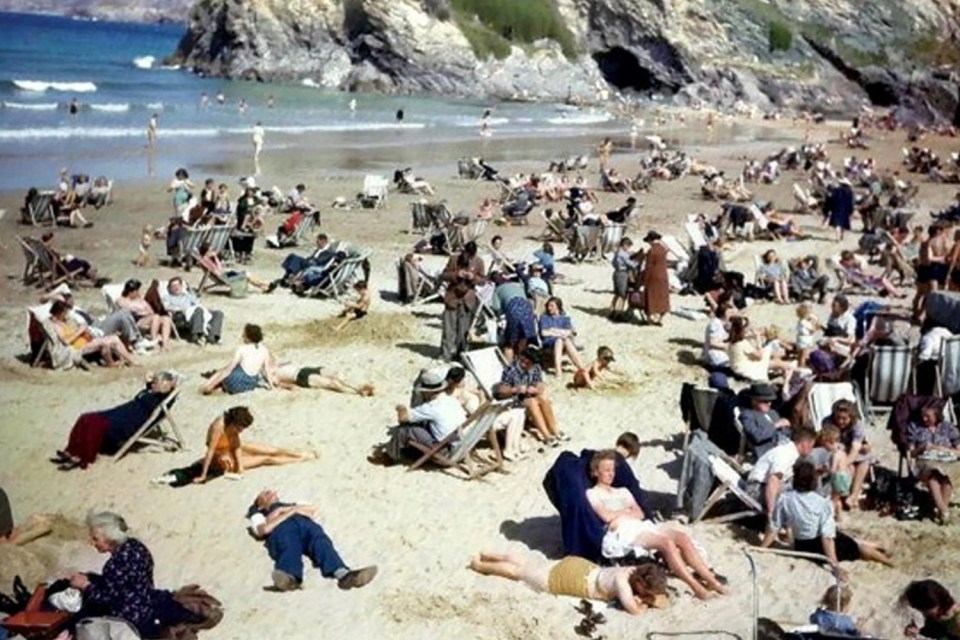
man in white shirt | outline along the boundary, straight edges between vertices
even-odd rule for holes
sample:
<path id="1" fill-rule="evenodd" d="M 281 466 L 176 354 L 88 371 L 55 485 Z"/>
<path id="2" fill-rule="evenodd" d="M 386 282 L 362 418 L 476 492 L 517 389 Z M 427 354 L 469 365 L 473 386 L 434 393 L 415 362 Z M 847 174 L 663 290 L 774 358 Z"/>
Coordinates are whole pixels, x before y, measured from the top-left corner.
<path id="1" fill-rule="evenodd" d="M 760 489 L 759 494 L 763 501 L 768 517 L 772 517 L 777 498 L 783 486 L 788 485 L 792 479 L 793 466 L 800 457 L 806 457 L 810 455 L 816 443 L 816 433 L 812 430 L 805 427 L 794 430 L 791 441 L 778 445 L 761 456 L 748 475 L 748 483 Z"/>
<path id="2" fill-rule="evenodd" d="M 347 590 L 365 586 L 376 576 L 377 567 L 373 565 L 352 571 L 343 561 L 323 529 L 313 518 L 317 509 L 311 505 L 282 503 L 274 490 L 263 490 L 256 498 L 247 513 L 249 531 L 254 537 L 263 541 L 276 566 L 271 575 L 276 591 L 287 591 L 299 589 L 303 580 L 303 556 L 307 556 L 324 577 L 337 579 L 339 589 Z"/>
<path id="3" fill-rule="evenodd" d="M 201 305 L 196 295 L 185 287 L 182 278 L 174 277 L 168 283 L 167 287 L 160 292 L 161 300 L 166 311 L 172 314 L 174 322 L 179 326 L 189 326 L 189 341 L 197 343 L 203 337 L 208 344 L 217 344 L 220 340 L 224 315 L 220 310 L 212 311 Z"/>
<path id="4" fill-rule="evenodd" d="M 457 397 L 455 385 L 450 385 L 446 379 L 447 370 L 443 366 L 425 371 L 420 375 L 419 382 L 415 390 L 424 394 L 424 402 L 411 409 L 403 405 L 395 406 L 399 424 L 384 449 L 384 453 L 395 463 L 404 459 L 404 451 L 412 440 L 430 448 L 445 439 L 465 422 L 467 414 Z"/>

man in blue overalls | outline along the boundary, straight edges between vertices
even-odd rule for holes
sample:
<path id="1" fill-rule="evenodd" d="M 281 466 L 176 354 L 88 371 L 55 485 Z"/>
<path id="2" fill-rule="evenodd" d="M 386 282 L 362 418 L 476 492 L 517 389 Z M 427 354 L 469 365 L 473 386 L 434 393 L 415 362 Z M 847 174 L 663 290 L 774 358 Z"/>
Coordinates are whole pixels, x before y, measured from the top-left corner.
<path id="1" fill-rule="evenodd" d="M 260 493 L 247 513 L 250 531 L 256 538 L 264 541 L 275 567 L 272 576 L 274 587 L 279 591 L 288 591 L 300 588 L 303 580 L 303 556 L 307 556 L 324 577 L 337 579 L 338 587 L 345 590 L 362 587 L 372 581 L 378 571 L 375 565 L 353 570 L 348 568 L 334 548 L 332 542 L 323 529 L 313 518 L 317 509 L 309 505 L 297 505 L 282 503 L 274 490 L 265 490 Z"/>

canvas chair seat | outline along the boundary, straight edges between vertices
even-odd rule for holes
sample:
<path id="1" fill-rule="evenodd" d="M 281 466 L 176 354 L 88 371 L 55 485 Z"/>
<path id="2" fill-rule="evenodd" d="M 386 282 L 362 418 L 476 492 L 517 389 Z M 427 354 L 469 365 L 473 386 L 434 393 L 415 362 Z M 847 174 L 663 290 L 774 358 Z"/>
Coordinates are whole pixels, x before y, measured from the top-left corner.
<path id="1" fill-rule="evenodd" d="M 951 398 L 960 392 L 960 336 L 953 336 L 942 340 L 941 347 L 936 369 L 936 392 L 939 397 Z"/>
<path id="2" fill-rule="evenodd" d="M 21 223 L 33 226 L 55 226 L 56 222 L 55 210 L 53 204 L 53 200 L 55 193 L 51 191 L 41 191 L 24 206 L 21 211 Z"/>
<path id="3" fill-rule="evenodd" d="M 114 456 L 114 461 L 117 462 L 128 453 L 133 446 L 140 445 L 160 447 L 168 451 L 182 450 L 184 446 L 182 436 L 172 414 L 172 409 L 179 396 L 180 386 L 178 385 L 170 392 L 137 430 L 121 447 Z M 169 432 L 164 429 L 165 424 L 170 426 Z"/>
<path id="4" fill-rule="evenodd" d="M 368 277 L 370 267 L 369 262 L 370 251 L 353 249 L 351 254 L 338 265 L 326 276 L 324 281 L 305 292 L 308 297 L 324 297 L 339 300 L 357 282 Z"/>
<path id="5" fill-rule="evenodd" d="M 410 304 L 417 304 L 429 302 L 439 299 L 444 291 L 443 282 L 437 277 L 430 275 L 420 266 L 411 264 L 401 258 L 396 261 L 398 277 L 398 295 L 401 301 Z"/>
<path id="6" fill-rule="evenodd" d="M 365 177 L 360 199 L 361 205 L 365 208 L 379 208 L 385 205 L 387 199 L 389 182 L 386 177 L 375 175 L 367 175 Z"/>
<path id="7" fill-rule="evenodd" d="M 864 394 L 868 412 L 872 417 L 876 417 L 878 413 L 889 410 L 902 395 L 915 391 L 913 362 L 915 350 L 909 346 L 879 346 L 875 345 L 870 348 Z"/>
<path id="8" fill-rule="evenodd" d="M 424 201 L 411 202 L 411 224 L 409 233 L 423 235 L 429 232 L 432 226 L 432 221 L 427 209 L 427 205 Z"/>
<path id="9" fill-rule="evenodd" d="M 620 242 L 623 237 L 626 225 L 620 224 L 608 224 L 602 228 L 602 235 L 599 246 L 599 258 L 603 259 L 607 253 L 615 252 L 619 247 Z"/>
<path id="10" fill-rule="evenodd" d="M 461 356 L 464 365 L 472 374 L 480 387 L 491 401 L 495 399 L 495 387 L 500 384 L 507 362 L 505 357 L 498 347 L 494 346 L 464 352 Z"/>
<path id="11" fill-rule="evenodd" d="M 24 285 L 28 285 L 40 282 L 42 279 L 42 275 L 39 258 L 31 243 L 29 243 L 23 238 L 17 235 L 16 239 L 21 247 L 25 262 L 24 269 L 21 276 L 21 280 Z"/>
<path id="12" fill-rule="evenodd" d="M 716 504 L 725 498 L 732 496 L 748 509 L 722 515 L 710 520 L 717 523 L 728 522 L 747 517 L 763 512 L 762 506 L 743 489 L 743 468 L 709 440 L 705 432 L 697 431 L 691 437 L 690 443 L 685 452 L 678 487 L 678 501 L 693 523 L 702 520 Z"/>
<path id="13" fill-rule="evenodd" d="M 39 278 L 40 283 L 50 289 L 62 283 L 76 284 L 82 269 L 78 269 L 71 271 L 66 267 L 60 257 L 45 246 L 41 240 L 24 236 L 21 241 L 32 253 L 36 257 L 35 272 Z"/>
<path id="14" fill-rule="evenodd" d="M 819 432 L 822 427 L 824 420 L 832 414 L 832 407 L 838 400 L 849 400 L 855 404 L 859 419 L 866 419 L 867 415 L 859 393 L 852 382 L 816 382 L 810 387 L 807 403 L 809 408 L 811 421 L 810 427 Z"/>
<path id="15" fill-rule="evenodd" d="M 467 479 L 473 479 L 502 468 L 503 462 L 502 453 L 493 431 L 495 423 L 500 414 L 507 409 L 506 404 L 487 401 L 468 417 L 464 423 L 445 438 L 431 447 L 411 440 L 408 445 L 422 452 L 422 456 L 408 468 L 409 472 L 430 462 L 449 469 L 459 469 L 465 474 Z M 484 464 L 475 465 L 469 458 L 483 438 L 488 438 L 494 453 L 493 460 Z"/>

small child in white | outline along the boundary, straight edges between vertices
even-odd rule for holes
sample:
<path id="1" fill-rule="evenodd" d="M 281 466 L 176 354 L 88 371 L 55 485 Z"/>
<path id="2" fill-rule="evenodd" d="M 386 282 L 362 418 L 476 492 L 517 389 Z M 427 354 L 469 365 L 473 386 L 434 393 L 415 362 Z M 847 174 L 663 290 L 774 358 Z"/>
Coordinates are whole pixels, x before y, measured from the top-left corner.
<path id="1" fill-rule="evenodd" d="M 806 360 L 809 355 L 816 347 L 815 334 L 822 328 L 819 320 L 813 312 L 812 306 L 807 303 L 797 305 L 796 312 L 797 319 L 795 347 L 798 355 L 798 363 L 801 367 L 806 366 Z"/>
<path id="2" fill-rule="evenodd" d="M 367 314 L 371 301 L 369 290 L 366 282 L 362 280 L 353 285 L 358 298 L 354 301 L 346 304 L 338 317 L 344 318 L 343 322 L 334 327 L 334 331 L 341 331 L 349 322 L 363 318 Z"/>
<path id="3" fill-rule="evenodd" d="M 148 265 L 150 261 L 150 248 L 153 242 L 154 234 L 154 228 L 150 225 L 146 225 L 143 230 L 138 250 L 138 256 L 135 262 L 136 265 L 140 267 L 144 267 Z"/>

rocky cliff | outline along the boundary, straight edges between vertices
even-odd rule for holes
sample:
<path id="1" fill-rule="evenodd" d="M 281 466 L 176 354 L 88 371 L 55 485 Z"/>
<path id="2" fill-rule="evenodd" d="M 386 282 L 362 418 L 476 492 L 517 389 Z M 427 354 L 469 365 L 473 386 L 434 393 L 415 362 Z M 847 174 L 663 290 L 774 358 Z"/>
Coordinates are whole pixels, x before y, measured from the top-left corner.
<path id="1" fill-rule="evenodd" d="M 408 93 L 418 92 L 520 99 L 569 99 L 595 102 L 606 98 L 609 89 L 669 94 L 678 102 L 730 106 L 739 101 L 765 108 L 771 105 L 838 111 L 850 110 L 866 102 L 884 106 L 900 105 L 922 118 L 953 118 L 959 106 L 956 73 L 960 68 L 960 4 L 955 0 L 520 0 L 518 5 L 501 5 L 513 12 L 547 8 L 536 20 L 557 19 L 561 24 L 554 40 L 530 38 L 536 26 L 499 24 L 496 15 L 474 16 L 477 1 L 457 0 L 199 0 L 190 13 L 188 31 L 173 57 L 200 72 L 230 77 L 270 80 L 311 79 L 328 87 Z"/>
<path id="2" fill-rule="evenodd" d="M 195 0 L 140 0 L 133 2 L 126 0 L 0 0 L 0 11 L 8 11 L 94 18 L 117 21 L 130 22 L 185 22 L 185 16 Z"/>

